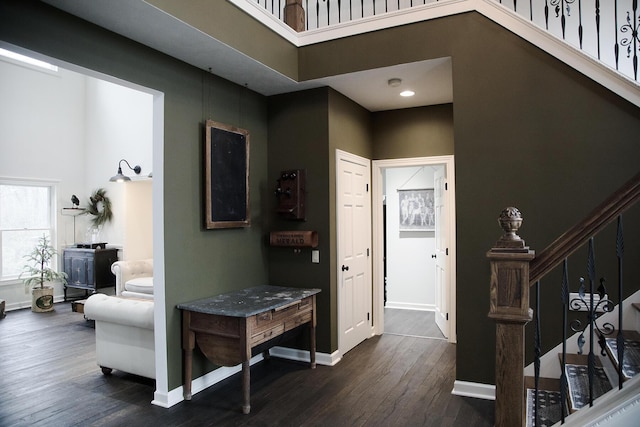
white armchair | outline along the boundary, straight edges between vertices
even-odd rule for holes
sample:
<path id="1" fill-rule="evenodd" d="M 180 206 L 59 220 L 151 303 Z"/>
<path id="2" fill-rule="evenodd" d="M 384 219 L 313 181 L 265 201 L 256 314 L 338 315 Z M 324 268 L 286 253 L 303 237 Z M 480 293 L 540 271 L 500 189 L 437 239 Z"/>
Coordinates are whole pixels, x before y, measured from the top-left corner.
<path id="1" fill-rule="evenodd" d="M 112 264 L 111 269 L 116 278 L 116 295 L 123 297 L 147 299 L 153 299 L 153 259 L 144 259 L 146 260 L 124 261 L 118 261 Z"/>
<path id="2" fill-rule="evenodd" d="M 84 306 L 85 317 L 95 320 L 97 364 L 102 368 L 103 373 L 108 374 L 114 369 L 150 378 L 155 378 L 153 277 L 153 259 L 131 261 L 119 261 L 112 264 L 111 269 L 116 278 L 116 296 L 109 296 L 98 293 L 89 297 Z"/>
<path id="3" fill-rule="evenodd" d="M 95 320 L 97 364 L 101 367 L 103 374 L 108 375 L 114 369 L 150 378 L 155 378 L 154 318 L 154 300 L 145 299 L 123 298 L 96 293 L 90 296 L 84 304 L 84 313 L 86 318 Z"/>

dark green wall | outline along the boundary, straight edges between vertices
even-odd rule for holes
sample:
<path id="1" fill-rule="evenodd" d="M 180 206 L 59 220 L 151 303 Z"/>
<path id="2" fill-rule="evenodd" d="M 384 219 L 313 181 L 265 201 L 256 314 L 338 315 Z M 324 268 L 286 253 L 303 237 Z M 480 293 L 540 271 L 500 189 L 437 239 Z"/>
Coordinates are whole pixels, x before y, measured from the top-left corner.
<path id="1" fill-rule="evenodd" d="M 330 129 L 329 140 L 329 155 L 332 156 L 335 164 L 335 150 L 339 149 L 371 160 L 373 154 L 372 143 L 373 138 L 371 116 L 370 112 L 333 89 L 329 89 L 329 125 Z"/>
<path id="2" fill-rule="evenodd" d="M 301 253 L 295 254 L 292 249 L 269 248 L 269 279 L 272 284 L 313 287 L 323 289 L 318 298 L 318 316 L 317 343 L 318 351 L 331 354 L 338 348 L 337 328 L 336 271 L 335 176 L 335 150 L 339 149 L 368 158 L 372 157 L 371 142 L 370 113 L 352 101 L 330 88 L 322 88 L 269 97 L 269 176 L 273 178 L 273 190 L 280 171 L 291 169 L 307 169 L 307 218 L 304 222 L 284 220 L 270 213 L 272 230 L 312 230 L 318 232 L 319 238 L 320 264 L 311 264 L 311 249 L 303 249 Z M 269 212 L 273 212 L 276 206 L 275 196 L 270 204 Z"/>
<path id="3" fill-rule="evenodd" d="M 477 13 L 467 13 L 300 48 L 300 77 L 305 79 L 440 57 L 452 57 L 454 99 L 453 106 L 456 173 L 457 247 L 457 379 L 471 382 L 494 383 L 494 324 L 487 318 L 489 294 L 489 267 L 485 254 L 501 234 L 496 219 L 504 207 L 513 205 L 520 208 L 525 218 L 520 234 L 533 249 L 540 250 L 590 211 L 605 197 L 638 171 L 640 123 L 640 110 L 559 61 Z M 640 237 L 640 207 L 627 216 L 624 229 L 630 242 Z M 554 308 L 558 297 L 557 282 L 548 281 L 544 297 L 548 302 L 546 307 Z M 616 278 L 608 256 L 602 256 L 601 274 Z M 585 263 L 583 259 L 572 262 L 574 284 Z M 627 283 L 640 272 L 639 262 L 626 269 Z M 402 156 L 403 147 L 387 147 L 384 156 Z M 638 248 L 628 249 L 627 259 L 640 259 Z"/>
<path id="4" fill-rule="evenodd" d="M 466 29 L 475 35 L 468 42 L 456 47 L 453 66 L 458 254 L 458 349 L 457 378 L 483 382 L 492 382 L 494 346 L 493 324 L 485 320 L 487 305 L 477 303 L 487 299 L 487 264 L 483 254 L 501 234 L 495 220 L 505 206 L 518 206 L 525 219 L 520 234 L 533 249 L 540 251 L 568 228 L 585 216 L 605 198 L 639 170 L 640 146 L 640 110 L 572 69 L 477 14 L 465 18 Z M 555 321 L 555 329 L 545 329 L 546 348 L 560 341 L 559 278 L 557 274 L 543 281 L 545 322 Z M 611 295 L 615 295 L 615 264 L 606 260 L 613 253 L 615 238 L 609 233 L 597 239 L 598 254 L 597 276 L 607 276 Z M 632 243 L 640 238 L 640 209 L 636 209 L 627 216 L 626 240 Z M 574 258 L 570 261 L 572 291 L 577 291 L 579 275 L 586 276 L 586 257 Z M 628 289 L 640 285 L 631 279 L 640 273 L 638 262 L 626 269 Z M 639 245 L 628 247 L 627 260 L 640 260 Z M 528 339 L 534 335 L 529 327 Z"/>
<path id="5" fill-rule="evenodd" d="M 383 159 L 406 158 L 450 155 L 454 154 L 454 143 L 453 104 L 443 104 L 441 105 L 377 112 L 372 114 L 373 128 L 373 147 L 374 151 L 373 158 L 377 160 Z"/>
<path id="6" fill-rule="evenodd" d="M 261 96 L 119 36 L 62 13 L 39 2 L 5 2 L 0 3 L 0 40 L 71 63 L 164 92 L 164 210 L 165 294 L 166 298 L 169 390 L 182 384 L 182 363 L 179 310 L 175 309 L 176 304 L 222 292 L 267 282 L 267 254 L 263 239 L 266 220 L 263 207 L 265 191 L 271 191 L 271 184 L 267 185 L 267 99 Z M 207 118 L 251 131 L 250 184 L 252 227 L 244 229 L 203 231 L 203 124 Z M 212 369 L 200 356 L 195 358 L 196 370 Z"/>
<path id="7" fill-rule="evenodd" d="M 330 286 L 329 249 L 332 241 L 328 219 L 330 215 L 329 204 L 330 190 L 328 184 L 329 179 L 328 174 L 329 153 L 327 143 L 329 136 L 328 101 L 328 88 L 317 89 L 269 97 L 268 191 L 273 194 L 280 171 L 294 169 L 306 169 L 306 221 L 293 221 L 283 219 L 274 214 L 276 207 L 276 197 L 270 197 L 268 205 L 269 231 L 309 230 L 318 232 L 320 264 L 311 263 L 311 248 L 304 248 L 301 253 L 294 253 L 293 248 L 269 247 L 269 283 L 276 285 L 319 288 L 323 291 L 317 296 L 317 351 L 330 353 L 332 349 L 331 307 L 332 293 Z"/>
<path id="8" fill-rule="evenodd" d="M 297 48 L 274 32 L 245 13 L 231 2 L 225 1 L 212 2 L 211 0 L 191 0 L 187 3 L 181 0 L 149 0 L 148 3 L 185 22 L 217 40 L 228 45 L 263 64 L 293 79 L 297 79 L 298 71 Z M 217 57 L 210 60 L 217 61 Z"/>

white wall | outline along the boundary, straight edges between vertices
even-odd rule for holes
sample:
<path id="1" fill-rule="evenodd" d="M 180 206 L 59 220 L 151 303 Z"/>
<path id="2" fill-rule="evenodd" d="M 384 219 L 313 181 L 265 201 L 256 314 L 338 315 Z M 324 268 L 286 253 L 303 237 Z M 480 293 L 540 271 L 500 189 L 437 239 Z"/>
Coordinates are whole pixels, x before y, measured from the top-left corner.
<path id="1" fill-rule="evenodd" d="M 144 177 L 152 170 L 152 96 L 113 84 L 61 69 L 57 73 L 45 72 L 0 59 L 0 178 L 56 181 L 57 250 L 61 253 L 63 248 L 74 243 L 87 241 L 88 216 L 76 217 L 76 231 L 74 236 L 73 217 L 61 215 L 62 208 L 71 206 L 71 194 L 78 195 L 82 207 L 96 188 L 105 188 L 113 204 L 114 222 L 105 226 L 99 239 L 120 248 L 125 245 L 127 206 L 139 215 L 148 215 L 148 228 L 151 228 L 151 207 L 138 208 L 132 203 L 125 203 L 128 184 L 109 183 L 108 179 L 116 173 L 119 159 L 126 158 L 133 164 L 142 165 Z M 20 281 L 0 283 L 0 298 L 7 300 L 7 309 L 30 306 L 31 298 Z M 140 219 L 132 226 L 138 239 L 128 239 L 134 253 L 152 254 L 151 234 L 139 229 Z M 143 203 L 151 206 L 151 180 L 148 185 L 143 185 L 134 192 Z M 62 286 L 57 286 L 55 292 L 56 301 L 62 297 Z M 123 169 L 124 174 L 133 175 L 132 171 Z"/>
<path id="2" fill-rule="evenodd" d="M 122 162 L 122 172 L 133 179 L 145 179 L 152 170 L 152 110 L 153 96 L 98 79 L 88 78 L 87 83 L 85 140 L 87 172 L 85 178 L 85 202 L 95 189 L 105 188 L 113 206 L 113 221 L 104 227 L 100 234 L 100 239 L 114 246 L 123 247 L 125 242 L 127 205 L 125 195 L 131 183 L 110 183 L 108 179 L 116 174 L 120 159 L 126 159 L 133 168 L 137 165 L 143 167 L 139 177 Z"/>
<path id="3" fill-rule="evenodd" d="M 124 217 L 126 230 L 121 260 L 132 260 L 153 258 L 152 206 L 152 180 L 142 180 L 140 181 L 135 181 L 125 184 L 126 189 L 125 200 L 125 208 L 127 213 Z"/>
<path id="4" fill-rule="evenodd" d="M 387 266 L 387 308 L 402 308 L 424 310 L 433 310 L 435 305 L 435 293 L 434 289 L 435 275 L 435 260 L 431 257 L 435 252 L 435 231 L 399 231 L 400 215 L 398 190 L 434 188 L 434 174 L 436 167 L 431 166 L 417 167 L 389 168 L 385 170 L 386 226 Z"/>

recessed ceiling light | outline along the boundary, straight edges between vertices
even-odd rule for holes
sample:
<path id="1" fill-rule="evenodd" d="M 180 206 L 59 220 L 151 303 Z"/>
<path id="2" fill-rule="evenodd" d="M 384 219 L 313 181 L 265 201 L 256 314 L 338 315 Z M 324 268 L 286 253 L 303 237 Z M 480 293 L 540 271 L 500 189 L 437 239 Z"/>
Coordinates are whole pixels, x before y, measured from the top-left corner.
<path id="1" fill-rule="evenodd" d="M 415 92 L 410 90 L 406 90 L 400 93 L 400 95 L 404 97 L 410 97 L 415 95 Z"/>

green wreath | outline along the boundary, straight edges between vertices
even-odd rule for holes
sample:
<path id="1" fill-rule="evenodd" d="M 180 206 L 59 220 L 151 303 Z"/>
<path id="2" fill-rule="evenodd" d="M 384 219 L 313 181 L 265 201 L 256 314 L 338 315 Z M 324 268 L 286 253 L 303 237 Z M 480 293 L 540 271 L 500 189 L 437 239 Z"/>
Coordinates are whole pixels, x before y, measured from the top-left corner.
<path id="1" fill-rule="evenodd" d="M 85 209 L 85 213 L 93 216 L 92 223 L 95 227 L 99 227 L 112 220 L 113 215 L 112 213 L 111 202 L 106 195 L 106 189 L 100 188 L 95 190 L 90 198 L 90 202 Z"/>

